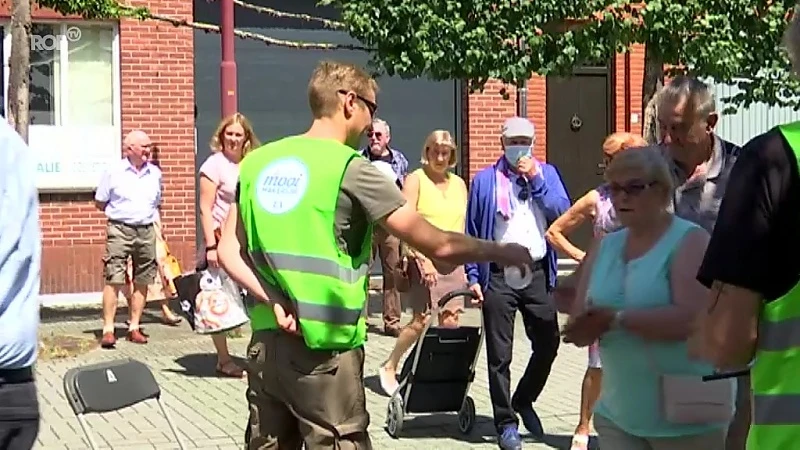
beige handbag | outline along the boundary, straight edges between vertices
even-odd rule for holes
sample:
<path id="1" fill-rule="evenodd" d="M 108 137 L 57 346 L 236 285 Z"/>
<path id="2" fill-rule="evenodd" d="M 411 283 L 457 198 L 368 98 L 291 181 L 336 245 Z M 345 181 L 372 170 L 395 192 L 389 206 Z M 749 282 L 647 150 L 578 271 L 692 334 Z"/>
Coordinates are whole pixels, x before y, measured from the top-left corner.
<path id="1" fill-rule="evenodd" d="M 688 375 L 664 374 L 650 352 L 650 346 L 645 342 L 646 352 L 646 357 L 652 370 L 659 376 L 660 392 L 660 402 L 662 409 L 662 413 L 667 421 L 674 424 L 689 425 L 721 423 L 731 422 L 734 412 L 734 388 L 733 380 L 727 379 L 704 381 L 700 375 Z M 623 300 L 627 277 L 627 263 L 623 281 Z"/>
<path id="2" fill-rule="evenodd" d="M 661 392 L 661 401 L 665 418 L 669 422 L 676 424 L 695 424 L 726 423 L 731 421 L 734 413 L 734 402 L 733 380 L 727 379 L 708 381 L 703 381 L 701 376 L 683 375 L 665 375 L 660 376 Z"/>

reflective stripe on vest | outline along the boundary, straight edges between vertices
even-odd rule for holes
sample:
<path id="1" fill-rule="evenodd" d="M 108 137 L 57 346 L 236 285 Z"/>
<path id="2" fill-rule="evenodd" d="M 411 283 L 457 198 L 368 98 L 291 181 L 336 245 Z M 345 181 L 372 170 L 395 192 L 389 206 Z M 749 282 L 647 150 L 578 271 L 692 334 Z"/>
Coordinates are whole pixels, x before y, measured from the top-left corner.
<path id="1" fill-rule="evenodd" d="M 754 412 L 752 420 L 754 425 L 790 425 L 800 423 L 800 394 L 785 394 L 772 396 L 764 395 L 755 396 L 753 400 L 753 410 Z"/>
<path id="2" fill-rule="evenodd" d="M 368 275 L 369 265 L 365 263 L 356 269 L 343 267 L 333 261 L 316 257 L 273 252 L 250 252 L 250 256 L 257 265 L 268 266 L 277 269 L 319 275 L 334 278 L 348 284 L 356 283 L 360 279 Z M 295 299 L 295 307 L 300 318 L 342 325 L 351 325 L 357 323 L 363 312 L 363 308 L 353 309 L 348 309 L 342 306 L 325 305 L 303 299 Z"/>
<path id="3" fill-rule="evenodd" d="M 747 442 L 747 450 L 782 450 L 796 447 L 800 439 L 800 377 L 796 377 L 800 370 L 800 282 L 788 292 L 774 300 L 763 305 L 760 317 L 757 354 L 751 371 L 751 384 L 753 396 L 753 405 L 752 423 Z M 780 131 L 793 151 L 800 168 L 800 122 L 779 126 Z"/>
<path id="4" fill-rule="evenodd" d="M 369 265 L 365 263 L 357 268 L 345 268 L 333 261 L 318 257 L 272 252 L 267 253 L 263 252 L 250 252 L 250 256 L 257 265 L 269 265 L 278 269 L 309 273 L 312 273 L 337 279 L 345 283 L 351 284 L 356 282 L 361 278 L 369 274 Z"/>

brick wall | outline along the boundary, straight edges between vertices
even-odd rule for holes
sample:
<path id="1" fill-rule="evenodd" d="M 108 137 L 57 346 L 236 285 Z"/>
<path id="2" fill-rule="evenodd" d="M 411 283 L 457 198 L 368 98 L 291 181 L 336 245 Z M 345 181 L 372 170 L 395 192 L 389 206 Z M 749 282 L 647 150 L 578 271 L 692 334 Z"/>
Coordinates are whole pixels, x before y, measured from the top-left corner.
<path id="1" fill-rule="evenodd" d="M 120 47 L 122 126 L 123 135 L 134 129 L 143 129 L 160 148 L 159 160 L 164 174 L 164 188 L 162 218 L 169 246 L 185 267 L 193 267 L 195 256 L 195 215 L 193 53 L 193 36 L 191 30 L 151 21 L 122 20 L 120 24 Z M 105 238 L 105 218 L 93 205 L 93 194 L 40 194 L 43 241 L 42 293 L 96 292 L 102 289 L 102 260 Z M 143 0 L 134 4 L 148 7 L 155 13 L 192 19 L 192 3 L 184 0 Z M 36 9 L 34 19 L 59 17 L 51 11 Z"/>
<path id="2" fill-rule="evenodd" d="M 642 104 L 642 88 L 644 72 L 644 45 L 634 45 L 631 50 L 630 65 L 631 65 L 629 73 L 630 77 L 630 112 L 639 116 L 638 123 L 631 123 L 631 133 L 641 134 L 642 126 L 644 119 Z M 616 96 L 615 127 L 615 131 L 625 131 L 625 125 L 626 121 L 625 112 L 625 91 L 624 87 L 625 77 L 625 60 L 623 54 L 619 54 L 616 60 L 616 64 L 614 68 L 616 75 L 616 86 L 614 95 Z"/>
<path id="3" fill-rule="evenodd" d="M 467 169 L 465 175 L 470 178 L 481 169 L 494 162 L 500 155 L 499 140 L 503 120 L 516 114 L 516 89 L 512 86 L 504 86 L 498 80 L 488 82 L 483 92 L 469 94 L 466 90 L 461 94 L 464 106 L 462 159 Z M 537 137 L 533 154 L 542 161 L 547 159 L 546 109 L 547 105 L 546 77 L 534 76 L 528 82 L 527 116 L 535 124 Z M 631 51 L 630 90 L 630 113 L 639 115 L 639 122 L 631 125 L 631 131 L 640 135 L 643 118 L 641 103 L 644 68 L 644 47 L 636 44 Z M 625 91 L 624 87 L 625 71 L 623 54 L 618 56 L 615 63 L 616 84 L 614 91 L 616 106 L 614 117 L 615 131 L 625 131 Z M 503 100 L 499 90 L 505 87 L 510 96 L 508 100 Z"/>

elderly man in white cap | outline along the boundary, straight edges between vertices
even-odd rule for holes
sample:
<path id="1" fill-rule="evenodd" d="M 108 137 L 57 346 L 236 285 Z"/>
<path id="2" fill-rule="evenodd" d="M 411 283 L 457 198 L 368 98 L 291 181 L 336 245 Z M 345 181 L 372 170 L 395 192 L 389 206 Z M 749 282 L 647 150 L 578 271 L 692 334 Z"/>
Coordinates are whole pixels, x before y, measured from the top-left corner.
<path id="1" fill-rule="evenodd" d="M 559 346 L 559 331 L 555 307 L 550 294 L 555 285 L 557 274 L 557 259 L 555 250 L 550 247 L 545 238 L 547 227 L 569 208 L 570 202 L 559 173 L 554 166 L 536 160 L 532 153 L 535 137 L 535 127 L 527 118 L 513 117 L 504 122 L 500 143 L 503 153 L 496 163 L 480 171 L 472 180 L 467 209 L 467 233 L 481 239 L 517 243 L 528 248 L 535 264 L 523 273 L 491 263 L 467 264 L 466 269 L 470 288 L 486 300 L 483 307 L 490 391 L 499 446 L 503 449 L 521 449 L 522 445 L 518 429 L 518 413 L 526 429 L 538 439 L 544 435 L 541 423 L 532 406 L 544 388 Z M 510 394 L 510 372 L 514 322 L 517 311 L 521 313 L 526 333 L 532 344 L 533 353 L 513 395 Z"/>
<path id="2" fill-rule="evenodd" d="M 148 285 L 154 281 L 157 274 L 156 249 L 156 235 L 154 224 L 158 219 L 162 192 L 162 173 L 156 165 L 150 162 L 152 142 L 145 132 L 135 129 L 125 137 L 123 143 L 123 158 L 108 168 L 96 190 L 95 201 L 98 208 L 105 213 L 108 220 L 106 247 L 104 258 L 103 325 L 101 344 L 103 348 L 112 348 L 116 345 L 115 328 L 115 317 L 119 292 L 125 283 L 128 258 L 132 258 L 134 291 L 129 301 L 130 321 L 126 337 L 128 341 L 139 344 L 147 344 L 147 337 L 140 331 L 139 324 L 144 307 Z"/>

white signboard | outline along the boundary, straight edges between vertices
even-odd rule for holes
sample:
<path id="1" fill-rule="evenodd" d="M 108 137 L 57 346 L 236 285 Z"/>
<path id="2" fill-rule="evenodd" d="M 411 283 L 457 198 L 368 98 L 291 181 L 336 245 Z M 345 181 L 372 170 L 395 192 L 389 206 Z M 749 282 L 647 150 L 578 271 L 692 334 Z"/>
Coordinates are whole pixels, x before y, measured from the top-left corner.
<path id="1" fill-rule="evenodd" d="M 29 129 L 29 147 L 38 156 L 37 177 L 37 188 L 41 191 L 91 191 L 96 188 L 107 166 L 121 158 L 120 129 L 112 126 L 87 127 L 31 125 Z"/>

